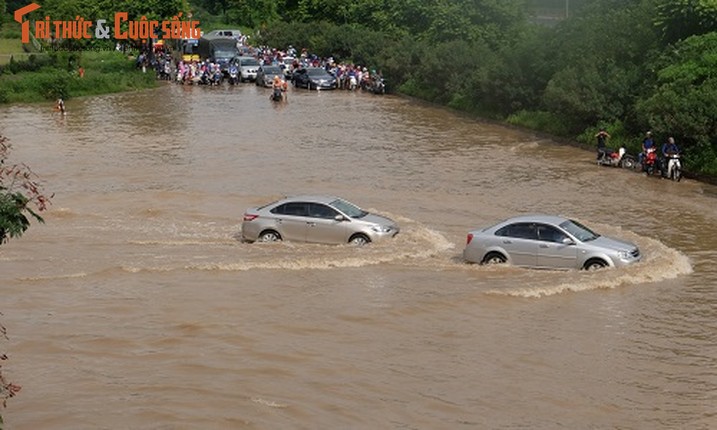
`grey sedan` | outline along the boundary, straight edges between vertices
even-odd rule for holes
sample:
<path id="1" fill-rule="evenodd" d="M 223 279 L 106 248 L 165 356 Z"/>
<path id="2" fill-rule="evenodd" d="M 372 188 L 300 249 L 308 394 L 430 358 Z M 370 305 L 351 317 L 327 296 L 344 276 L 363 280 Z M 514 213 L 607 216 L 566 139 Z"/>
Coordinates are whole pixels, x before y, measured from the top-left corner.
<path id="1" fill-rule="evenodd" d="M 283 80 L 284 76 L 283 71 L 279 66 L 268 65 L 260 66 L 257 71 L 255 84 L 258 86 L 272 87 L 274 78 L 275 76 L 279 76 Z"/>
<path id="2" fill-rule="evenodd" d="M 486 229 L 470 231 L 467 236 L 467 242 L 463 254 L 465 261 L 482 264 L 509 263 L 518 266 L 555 269 L 578 269 L 595 270 L 607 267 L 621 267 L 640 261 L 641 257 L 639 248 L 632 243 L 599 235 L 576 221 L 557 216 L 545 215 L 533 215 L 511 218 Z"/>
<path id="3" fill-rule="evenodd" d="M 283 199 L 261 207 L 248 209 L 244 214 L 242 226 L 242 238 L 249 242 L 259 241 L 268 242 L 281 240 L 339 244 L 348 243 L 358 245 L 393 237 L 400 232 L 398 225 L 391 219 L 370 213 L 343 199 L 332 196 L 297 196 Z"/>

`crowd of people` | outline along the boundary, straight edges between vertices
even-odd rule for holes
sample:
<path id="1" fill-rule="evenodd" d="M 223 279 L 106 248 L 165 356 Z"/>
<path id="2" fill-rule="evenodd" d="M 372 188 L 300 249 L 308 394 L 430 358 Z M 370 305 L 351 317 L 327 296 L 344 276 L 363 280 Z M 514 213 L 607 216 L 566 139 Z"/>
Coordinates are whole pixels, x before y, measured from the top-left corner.
<path id="1" fill-rule="evenodd" d="M 290 45 L 285 51 L 267 47 L 253 47 L 240 45 L 239 49 L 242 55 L 255 56 L 261 65 L 274 65 L 290 70 L 286 73 L 288 80 L 299 69 L 311 67 L 317 67 L 324 68 L 327 72 L 336 77 L 338 89 L 353 90 L 359 89 L 385 92 L 384 78 L 379 71 L 371 70 L 365 65 L 338 62 L 332 57 L 322 58 L 303 49 L 299 52 Z M 223 70 L 219 63 L 213 62 L 209 59 L 201 60 L 190 60 L 186 61 L 181 58 L 173 58 L 171 52 L 163 45 L 161 48 L 152 52 L 143 52 L 136 58 L 136 67 L 145 71 L 154 70 L 158 79 L 167 80 L 173 80 L 179 83 L 202 84 L 220 84 L 228 73 L 228 66 Z"/>

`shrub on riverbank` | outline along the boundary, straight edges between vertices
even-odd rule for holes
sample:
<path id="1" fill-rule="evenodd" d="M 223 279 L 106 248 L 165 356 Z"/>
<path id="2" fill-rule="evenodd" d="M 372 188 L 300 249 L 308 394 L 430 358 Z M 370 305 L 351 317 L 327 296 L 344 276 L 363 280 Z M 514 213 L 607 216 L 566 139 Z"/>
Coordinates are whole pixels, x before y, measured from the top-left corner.
<path id="1" fill-rule="evenodd" d="M 24 62 L 14 62 L 3 67 L 0 76 L 0 103 L 52 101 L 60 97 L 67 99 L 74 97 L 119 92 L 153 87 L 157 85 L 154 73 L 150 71 L 144 73 L 134 69 L 134 62 L 120 52 L 82 52 L 80 56 L 78 53 L 57 53 L 40 55 Z M 84 68 L 84 76 L 80 76 L 79 67 Z"/>

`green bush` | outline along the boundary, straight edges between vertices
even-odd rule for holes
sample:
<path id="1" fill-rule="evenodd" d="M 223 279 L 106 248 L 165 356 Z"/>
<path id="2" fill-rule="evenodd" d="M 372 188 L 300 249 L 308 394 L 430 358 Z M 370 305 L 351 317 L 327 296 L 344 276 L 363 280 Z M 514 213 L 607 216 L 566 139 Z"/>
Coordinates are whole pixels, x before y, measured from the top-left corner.
<path id="1" fill-rule="evenodd" d="M 563 122 L 561 117 L 551 112 L 543 111 L 531 111 L 523 110 L 509 116 L 506 120 L 507 123 L 536 130 L 541 131 L 559 136 L 569 136 L 569 131 Z"/>
<path id="2" fill-rule="evenodd" d="M 142 73 L 134 69 L 134 63 L 122 54 L 115 52 L 84 52 L 81 57 L 64 53 L 35 57 L 24 62 L 13 62 L 12 70 L 17 72 L 0 76 L 0 103 L 31 102 L 54 100 L 61 97 L 67 99 L 75 97 L 140 89 L 153 87 L 157 85 L 154 73 Z M 80 78 L 77 71 L 80 61 L 85 69 L 84 77 Z"/>

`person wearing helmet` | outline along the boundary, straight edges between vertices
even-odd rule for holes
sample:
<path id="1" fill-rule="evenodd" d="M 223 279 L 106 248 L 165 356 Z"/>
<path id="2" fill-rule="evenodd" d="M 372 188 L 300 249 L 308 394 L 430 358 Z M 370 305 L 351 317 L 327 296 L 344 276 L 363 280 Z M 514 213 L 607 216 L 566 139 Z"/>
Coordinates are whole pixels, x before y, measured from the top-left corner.
<path id="1" fill-rule="evenodd" d="M 654 150 L 655 148 L 654 142 L 653 140 L 651 131 L 647 131 L 642 143 L 642 152 L 638 156 L 638 161 L 641 165 L 645 156 L 649 150 Z"/>
<path id="2" fill-rule="evenodd" d="M 278 96 L 283 100 L 285 100 L 284 89 L 284 83 L 279 75 L 275 75 L 272 84 L 272 94 L 271 98 L 277 101 Z"/>
<path id="3" fill-rule="evenodd" d="M 678 146 L 677 146 L 673 137 L 669 137 L 666 143 L 663 144 L 661 149 L 662 155 L 662 170 L 663 176 L 667 176 L 668 165 L 668 161 L 673 157 L 679 155 L 680 151 Z"/>

